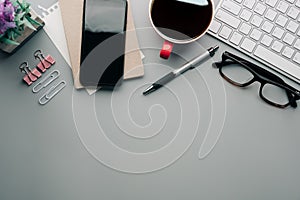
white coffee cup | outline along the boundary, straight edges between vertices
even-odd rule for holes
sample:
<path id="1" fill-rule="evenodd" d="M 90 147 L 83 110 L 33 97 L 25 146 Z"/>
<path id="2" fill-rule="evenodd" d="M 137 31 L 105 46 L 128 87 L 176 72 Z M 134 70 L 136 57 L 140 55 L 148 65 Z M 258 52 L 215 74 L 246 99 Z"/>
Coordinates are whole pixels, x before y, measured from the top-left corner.
<path id="1" fill-rule="evenodd" d="M 165 41 L 162 49 L 159 55 L 163 58 L 168 59 L 172 51 L 173 44 L 185 44 L 193 42 L 197 40 L 203 36 L 208 30 L 213 18 L 214 14 L 214 4 L 213 0 L 150 0 L 149 9 L 149 17 L 152 25 L 154 29 Z"/>

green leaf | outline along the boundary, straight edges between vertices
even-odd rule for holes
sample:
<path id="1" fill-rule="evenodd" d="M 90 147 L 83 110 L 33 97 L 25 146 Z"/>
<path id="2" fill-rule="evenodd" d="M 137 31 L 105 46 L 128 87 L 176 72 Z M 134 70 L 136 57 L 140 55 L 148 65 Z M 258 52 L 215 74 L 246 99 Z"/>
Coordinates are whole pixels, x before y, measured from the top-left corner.
<path id="1" fill-rule="evenodd" d="M 21 32 L 17 29 L 16 28 L 14 29 L 13 30 L 15 34 L 20 36 L 21 34 Z"/>
<path id="2" fill-rule="evenodd" d="M 24 9 L 23 4 L 24 3 L 20 3 L 19 0 L 16 1 L 22 10 Z"/>
<path id="3" fill-rule="evenodd" d="M 26 18 L 31 24 L 39 26 L 42 26 L 42 24 L 28 16 L 26 16 Z"/>
<path id="4" fill-rule="evenodd" d="M 28 18 L 24 18 L 24 25 L 33 30 L 36 31 L 36 28 L 26 19 Z"/>
<path id="5" fill-rule="evenodd" d="M 21 18 L 23 18 L 26 13 L 23 12 L 21 13 L 16 14 L 15 18 L 15 22 L 17 22 L 21 20 Z"/>
<path id="6" fill-rule="evenodd" d="M 12 45 L 17 45 L 17 47 L 20 43 L 14 41 L 6 38 L 1 38 L 1 41 L 7 44 Z"/>

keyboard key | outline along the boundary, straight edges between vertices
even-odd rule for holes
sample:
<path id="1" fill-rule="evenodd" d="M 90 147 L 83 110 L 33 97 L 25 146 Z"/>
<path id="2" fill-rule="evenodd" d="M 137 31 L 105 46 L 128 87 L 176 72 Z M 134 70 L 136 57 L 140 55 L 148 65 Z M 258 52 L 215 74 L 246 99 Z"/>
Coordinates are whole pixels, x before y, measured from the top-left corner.
<path id="1" fill-rule="evenodd" d="M 240 2 L 241 4 L 243 0 L 235 0 L 236 2 L 240 4 Z"/>
<path id="2" fill-rule="evenodd" d="M 219 10 L 216 15 L 216 18 L 230 26 L 236 29 L 236 27 L 237 29 L 240 23 L 240 20 L 222 10 Z"/>
<path id="3" fill-rule="evenodd" d="M 288 20 L 288 18 L 282 15 L 279 15 L 276 21 L 276 24 L 281 25 L 279 26 L 284 27 L 286 24 Z"/>
<path id="4" fill-rule="evenodd" d="M 224 25 L 219 34 L 222 38 L 227 39 L 228 39 L 232 31 L 233 30 L 228 27 Z"/>
<path id="5" fill-rule="evenodd" d="M 248 11 L 250 10 L 244 9 L 240 15 L 240 19 L 241 18 L 246 21 L 249 21 L 250 17 L 251 19 L 252 13 L 253 12 Z"/>
<path id="6" fill-rule="evenodd" d="M 286 0 L 290 3 L 293 4 L 295 0 Z"/>
<path id="7" fill-rule="evenodd" d="M 300 36 L 300 30 L 299 28 L 297 35 Z"/>
<path id="8" fill-rule="evenodd" d="M 295 21 L 290 21 L 287 26 L 286 29 L 293 33 L 295 33 L 299 26 L 298 23 L 294 22 Z"/>
<path id="9" fill-rule="evenodd" d="M 295 5 L 300 8 L 300 0 L 297 0 L 296 4 Z"/>
<path id="10" fill-rule="evenodd" d="M 275 41 L 272 46 L 271 48 L 278 53 L 280 52 L 284 45 L 280 42 L 279 41 Z"/>
<path id="11" fill-rule="evenodd" d="M 264 11 L 265 13 L 266 7 L 266 6 L 260 3 L 257 3 L 257 4 L 254 9 L 254 12 L 258 13 L 259 15 L 263 15 Z"/>
<path id="12" fill-rule="evenodd" d="M 297 52 L 294 57 L 293 60 L 294 61 L 299 64 L 300 64 L 300 53 L 298 52 Z"/>
<path id="13" fill-rule="evenodd" d="M 236 45 L 238 46 L 239 45 L 241 40 L 243 36 L 241 34 L 234 32 L 232 35 L 231 39 L 230 37 L 230 42 L 231 42 Z"/>
<path id="14" fill-rule="evenodd" d="M 268 9 L 268 10 L 265 15 L 265 17 L 271 21 L 273 21 L 275 18 L 277 14 L 277 12 L 271 9 Z"/>
<path id="15" fill-rule="evenodd" d="M 256 29 L 253 29 L 250 35 L 251 38 L 257 41 L 259 40 L 262 35 L 262 32 Z"/>
<path id="16" fill-rule="evenodd" d="M 284 13 L 286 12 L 289 6 L 288 3 L 284 2 L 285 1 L 280 1 L 277 6 L 276 9 L 281 12 Z"/>
<path id="17" fill-rule="evenodd" d="M 238 15 L 241 9 L 241 6 L 240 6 L 232 1 L 230 0 L 224 0 L 222 4 L 222 7 L 231 13 L 235 15 Z"/>
<path id="18" fill-rule="evenodd" d="M 289 47 L 285 47 L 285 48 L 282 53 L 282 55 L 290 59 L 294 53 L 294 50 L 293 49 Z"/>
<path id="19" fill-rule="evenodd" d="M 300 39 L 297 39 L 294 45 L 295 48 L 299 50 L 300 50 Z"/>
<path id="20" fill-rule="evenodd" d="M 260 45 L 258 45 L 254 53 L 254 55 L 263 60 L 274 66 L 276 66 L 280 69 L 287 72 L 287 73 L 292 74 L 296 77 L 300 77 L 300 69 L 297 65 L 290 62 L 284 58 L 275 53 Z"/>
<path id="21" fill-rule="evenodd" d="M 284 33 L 284 30 L 278 27 L 275 27 L 275 28 L 272 34 L 273 36 L 279 39 L 281 39 Z"/>
<path id="22" fill-rule="evenodd" d="M 272 37 L 268 36 L 269 35 L 264 35 L 261 41 L 261 43 L 268 47 L 270 46 L 273 40 Z"/>
<path id="23" fill-rule="evenodd" d="M 260 27 L 261 24 L 263 20 L 264 19 L 256 15 L 255 14 L 251 21 L 251 25 L 252 24 L 257 27 Z"/>
<path id="24" fill-rule="evenodd" d="M 255 3 L 255 0 L 245 0 L 244 2 L 244 6 L 250 9 L 252 9 Z"/>
<path id="25" fill-rule="evenodd" d="M 210 26 L 209 30 L 216 34 L 217 34 L 221 26 L 221 23 L 217 22 L 218 21 L 213 20 Z"/>
<path id="26" fill-rule="evenodd" d="M 284 42 L 290 45 L 294 42 L 295 38 L 296 37 L 289 33 L 286 33 L 283 39 L 283 43 Z"/>
<path id="27" fill-rule="evenodd" d="M 241 48 L 251 53 L 254 49 L 254 48 L 256 45 L 257 44 L 253 41 L 247 38 L 245 38 L 242 43 L 241 46 Z"/>
<path id="28" fill-rule="evenodd" d="M 246 35 L 250 32 L 251 28 L 251 26 L 249 24 L 243 23 L 240 28 L 240 32 L 241 32 Z"/>
<path id="29" fill-rule="evenodd" d="M 278 0 L 266 0 L 266 4 L 272 7 L 274 7 L 276 4 Z"/>
<path id="30" fill-rule="evenodd" d="M 262 26 L 262 30 L 268 33 L 270 33 L 272 30 L 274 26 L 273 24 L 268 21 L 265 21 L 263 25 Z"/>
<path id="31" fill-rule="evenodd" d="M 296 19 L 298 16 L 300 11 L 298 11 L 300 10 L 296 8 L 291 6 L 287 13 L 287 15 L 293 19 Z"/>

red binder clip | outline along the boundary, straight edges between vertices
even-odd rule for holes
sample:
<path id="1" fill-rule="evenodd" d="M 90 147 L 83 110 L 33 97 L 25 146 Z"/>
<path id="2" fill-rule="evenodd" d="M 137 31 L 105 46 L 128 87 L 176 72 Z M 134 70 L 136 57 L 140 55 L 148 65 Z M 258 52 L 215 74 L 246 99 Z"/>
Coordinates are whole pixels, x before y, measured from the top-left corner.
<path id="1" fill-rule="evenodd" d="M 42 72 L 44 72 L 53 65 L 54 65 L 56 61 L 55 61 L 53 57 L 49 55 L 45 57 L 44 56 L 41 50 L 38 50 L 34 52 L 34 57 L 40 61 L 37 65 L 38 69 Z"/>
<path id="2" fill-rule="evenodd" d="M 35 68 L 32 70 L 29 68 L 28 63 L 29 62 L 24 62 L 20 65 L 19 69 L 20 67 L 21 72 L 25 74 L 25 77 L 24 75 L 23 79 L 29 86 L 34 82 L 40 77 L 41 77 L 42 74 Z"/>

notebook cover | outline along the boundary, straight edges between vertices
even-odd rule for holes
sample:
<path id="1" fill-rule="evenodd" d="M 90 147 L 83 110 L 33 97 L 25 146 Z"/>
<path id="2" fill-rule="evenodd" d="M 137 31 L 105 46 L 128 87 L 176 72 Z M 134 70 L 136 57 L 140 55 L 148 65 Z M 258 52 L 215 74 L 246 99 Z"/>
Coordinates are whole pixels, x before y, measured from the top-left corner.
<path id="1" fill-rule="evenodd" d="M 59 0 L 60 8 L 66 36 L 72 68 L 73 77 L 74 81 L 74 86 L 76 89 L 83 88 L 79 81 L 80 65 L 81 46 L 82 32 L 82 22 L 83 8 L 84 0 Z M 124 75 L 124 79 L 140 77 L 144 75 L 144 69 L 141 56 L 141 52 L 139 50 L 139 46 L 134 24 L 132 13 L 130 5 L 130 1 L 128 1 L 128 6 L 127 27 L 128 33 L 126 36 L 126 52 L 130 52 L 125 54 Z"/>

